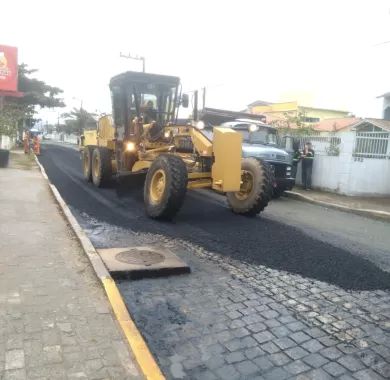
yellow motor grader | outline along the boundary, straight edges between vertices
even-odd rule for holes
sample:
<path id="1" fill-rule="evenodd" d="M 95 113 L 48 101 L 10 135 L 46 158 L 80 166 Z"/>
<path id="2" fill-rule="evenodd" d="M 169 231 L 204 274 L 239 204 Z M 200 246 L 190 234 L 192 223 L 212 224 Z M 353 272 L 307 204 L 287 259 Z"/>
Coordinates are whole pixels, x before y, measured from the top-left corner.
<path id="1" fill-rule="evenodd" d="M 110 82 L 113 116 L 104 116 L 98 120 L 97 130 L 86 130 L 81 140 L 83 169 L 84 177 L 98 187 L 104 186 L 114 175 L 118 177 L 124 176 L 132 178 L 136 174 L 145 173 L 144 198 L 146 212 L 150 217 L 158 219 L 171 219 L 179 210 L 183 203 L 187 189 L 207 188 L 226 194 L 228 204 L 234 213 L 253 216 L 262 211 L 267 205 L 272 195 L 271 174 L 267 164 L 252 158 L 242 159 L 242 134 L 225 127 L 204 128 L 204 121 L 198 120 L 197 97 L 192 119 L 181 122 L 178 118 L 178 107 L 188 107 L 189 96 L 181 93 L 180 79 L 176 77 L 136 72 L 126 72 L 112 78 Z"/>

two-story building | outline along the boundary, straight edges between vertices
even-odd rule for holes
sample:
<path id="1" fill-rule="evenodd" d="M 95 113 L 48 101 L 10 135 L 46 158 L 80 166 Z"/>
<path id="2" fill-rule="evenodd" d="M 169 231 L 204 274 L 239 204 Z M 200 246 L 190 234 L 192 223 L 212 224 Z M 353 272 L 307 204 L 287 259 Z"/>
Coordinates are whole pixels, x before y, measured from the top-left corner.
<path id="1" fill-rule="evenodd" d="M 349 111 L 336 110 L 311 107 L 301 105 L 296 101 L 273 103 L 262 101 L 255 101 L 247 106 L 247 112 L 264 115 L 266 116 L 267 122 L 271 123 L 277 121 L 281 122 L 298 117 L 299 117 L 301 122 L 308 126 L 313 125 L 327 119 L 335 119 L 344 118 L 351 116 Z"/>

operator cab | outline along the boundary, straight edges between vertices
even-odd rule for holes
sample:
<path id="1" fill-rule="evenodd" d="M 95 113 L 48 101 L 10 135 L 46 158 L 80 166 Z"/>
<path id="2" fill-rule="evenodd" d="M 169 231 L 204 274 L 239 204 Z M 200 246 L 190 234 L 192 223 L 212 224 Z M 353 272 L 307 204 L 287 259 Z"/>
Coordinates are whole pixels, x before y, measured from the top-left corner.
<path id="1" fill-rule="evenodd" d="M 113 115 L 116 132 L 116 138 L 120 141 L 126 140 L 135 134 L 134 126 L 134 120 L 138 120 L 144 124 L 151 124 L 157 136 L 166 124 L 174 120 L 176 116 L 176 109 L 178 105 L 180 80 L 178 77 L 162 75 L 150 74 L 129 71 L 118 75 L 112 78 L 110 82 L 113 110 Z"/>

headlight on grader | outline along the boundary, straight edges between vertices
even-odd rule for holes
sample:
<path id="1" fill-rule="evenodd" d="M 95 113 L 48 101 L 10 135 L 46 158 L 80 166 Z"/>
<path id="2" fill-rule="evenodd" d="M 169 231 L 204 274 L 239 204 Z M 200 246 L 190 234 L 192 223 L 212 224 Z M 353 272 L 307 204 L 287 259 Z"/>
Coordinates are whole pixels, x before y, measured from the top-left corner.
<path id="1" fill-rule="evenodd" d="M 135 151 L 136 147 L 135 143 L 133 142 L 127 142 L 126 145 L 126 151 L 129 152 Z"/>
<path id="2" fill-rule="evenodd" d="M 205 124 L 204 122 L 200 120 L 200 122 L 199 120 L 196 124 L 196 128 L 200 130 L 204 129 L 205 125 Z"/>

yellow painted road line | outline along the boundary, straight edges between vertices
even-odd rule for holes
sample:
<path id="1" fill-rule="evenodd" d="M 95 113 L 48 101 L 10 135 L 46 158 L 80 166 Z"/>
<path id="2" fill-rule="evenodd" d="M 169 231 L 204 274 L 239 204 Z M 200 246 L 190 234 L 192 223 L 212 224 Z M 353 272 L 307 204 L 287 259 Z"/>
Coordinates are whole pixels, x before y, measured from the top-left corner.
<path id="1" fill-rule="evenodd" d="M 138 364 L 146 379 L 155 380 L 160 380 L 165 379 L 160 369 L 148 348 L 141 334 L 129 314 L 125 304 L 115 283 L 111 278 L 102 279 L 102 281 L 106 292 L 117 319 L 123 331 Z"/>

